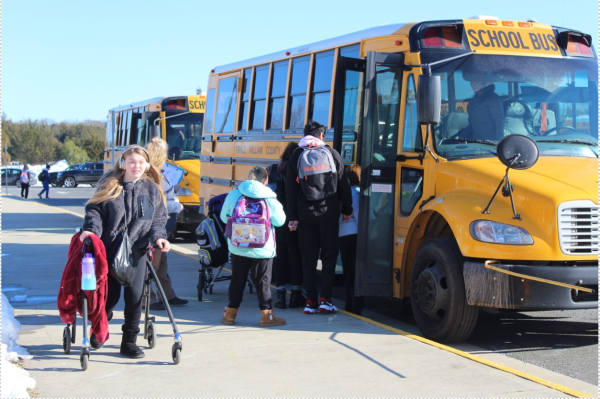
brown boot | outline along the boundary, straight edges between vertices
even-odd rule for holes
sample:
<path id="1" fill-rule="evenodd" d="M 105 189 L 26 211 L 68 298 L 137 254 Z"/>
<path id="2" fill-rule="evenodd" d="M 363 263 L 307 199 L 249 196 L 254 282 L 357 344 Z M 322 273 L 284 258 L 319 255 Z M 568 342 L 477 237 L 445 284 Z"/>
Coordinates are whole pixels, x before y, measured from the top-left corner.
<path id="1" fill-rule="evenodd" d="M 234 325 L 236 316 L 237 316 L 238 310 L 237 308 L 232 308 L 226 307 L 222 318 L 222 323 L 228 325 Z"/>
<path id="2" fill-rule="evenodd" d="M 276 317 L 275 316 L 272 309 L 267 309 L 265 310 L 260 310 L 262 317 L 260 321 L 261 328 L 262 327 L 281 326 L 286 324 L 286 321 L 284 319 Z"/>

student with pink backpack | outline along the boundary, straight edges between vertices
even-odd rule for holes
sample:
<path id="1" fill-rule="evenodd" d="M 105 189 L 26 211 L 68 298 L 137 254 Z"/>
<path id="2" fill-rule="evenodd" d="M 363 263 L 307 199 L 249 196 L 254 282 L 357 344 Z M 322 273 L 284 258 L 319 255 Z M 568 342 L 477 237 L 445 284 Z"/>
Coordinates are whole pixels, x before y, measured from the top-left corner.
<path id="1" fill-rule="evenodd" d="M 231 254 L 232 275 L 229 290 L 229 303 L 224 312 L 222 323 L 229 325 L 233 325 L 243 298 L 243 294 L 249 271 L 256 287 L 261 315 L 260 326 L 265 327 L 285 325 L 286 320 L 276 317 L 273 313 L 270 288 L 273 260 L 276 253 L 274 227 L 281 227 L 285 221 L 285 213 L 275 194 L 268 186 L 268 173 L 263 167 L 253 167 L 250 172 L 247 180 L 240 184 L 239 188 L 232 190 L 227 196 L 223 205 L 220 216 L 222 221 L 227 224 L 225 234 L 228 238 L 228 247 Z"/>

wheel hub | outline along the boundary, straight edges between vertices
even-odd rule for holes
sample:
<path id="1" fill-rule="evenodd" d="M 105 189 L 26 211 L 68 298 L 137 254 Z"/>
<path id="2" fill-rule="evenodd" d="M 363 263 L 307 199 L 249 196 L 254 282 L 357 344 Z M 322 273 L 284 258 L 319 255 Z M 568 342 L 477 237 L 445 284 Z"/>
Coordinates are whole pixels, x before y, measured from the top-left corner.
<path id="1" fill-rule="evenodd" d="M 419 276 L 416 282 L 415 292 L 417 297 L 417 302 L 422 312 L 432 317 L 437 318 L 442 317 L 449 305 L 449 297 L 448 288 L 446 284 L 446 276 L 442 267 L 439 263 L 435 263 L 434 265 L 422 271 Z M 440 312 L 442 309 L 444 312 Z"/>

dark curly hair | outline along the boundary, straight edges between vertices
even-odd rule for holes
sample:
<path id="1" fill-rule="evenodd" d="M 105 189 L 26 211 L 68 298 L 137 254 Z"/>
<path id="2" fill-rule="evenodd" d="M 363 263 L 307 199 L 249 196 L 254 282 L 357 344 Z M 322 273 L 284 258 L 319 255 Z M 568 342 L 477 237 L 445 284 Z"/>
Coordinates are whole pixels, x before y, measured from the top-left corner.
<path id="1" fill-rule="evenodd" d="M 298 143 L 294 142 L 290 142 L 286 147 L 280 157 L 280 160 L 278 169 L 283 172 L 286 170 L 288 161 L 289 161 L 294 150 L 299 147 Z"/>

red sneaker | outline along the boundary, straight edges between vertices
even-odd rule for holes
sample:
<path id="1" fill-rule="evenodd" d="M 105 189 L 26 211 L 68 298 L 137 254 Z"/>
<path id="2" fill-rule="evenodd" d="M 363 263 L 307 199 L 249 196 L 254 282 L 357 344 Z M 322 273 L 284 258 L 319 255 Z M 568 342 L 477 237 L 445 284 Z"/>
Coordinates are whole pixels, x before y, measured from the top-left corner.
<path id="1" fill-rule="evenodd" d="M 319 312 L 324 313 L 333 313 L 337 312 L 337 308 L 332 302 L 330 298 L 327 298 L 321 297 L 320 304 L 319 309 L 318 307 Z"/>
<path id="2" fill-rule="evenodd" d="M 319 303 L 316 302 L 309 299 L 308 299 L 305 306 L 304 311 L 305 314 L 314 314 L 318 312 L 319 312 Z"/>

